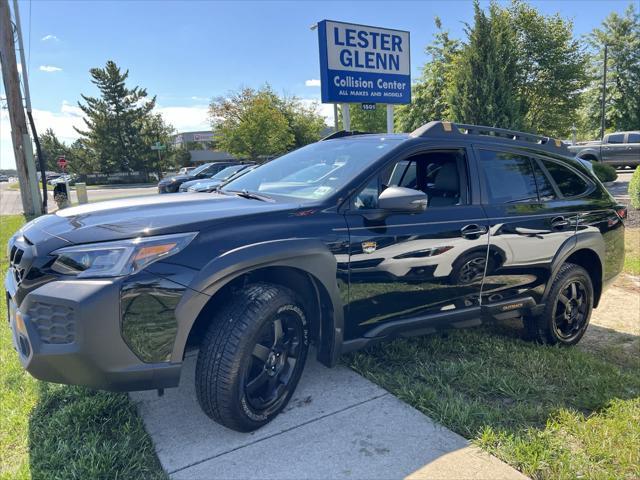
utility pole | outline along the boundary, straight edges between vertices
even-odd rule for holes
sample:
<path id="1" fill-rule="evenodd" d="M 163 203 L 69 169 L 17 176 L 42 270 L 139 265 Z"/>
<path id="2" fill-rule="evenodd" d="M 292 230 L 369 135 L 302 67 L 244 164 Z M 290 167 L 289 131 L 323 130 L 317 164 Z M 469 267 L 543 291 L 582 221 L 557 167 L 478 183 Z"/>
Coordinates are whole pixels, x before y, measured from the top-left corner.
<path id="1" fill-rule="evenodd" d="M 24 66 L 22 72 L 27 116 L 29 120 L 38 158 L 41 177 L 42 189 L 42 213 L 46 214 L 48 207 L 48 199 L 46 177 L 45 161 L 39 140 L 32 111 L 28 78 L 22 33 L 20 16 L 19 11 L 18 0 L 13 0 L 16 29 L 20 53 L 21 63 Z"/>
<path id="2" fill-rule="evenodd" d="M 605 132 L 605 114 L 606 92 L 606 86 L 607 64 L 608 47 L 605 43 L 604 48 L 604 52 L 603 75 L 602 94 L 601 107 L 601 123 L 600 138 L 602 142 Z"/>
<path id="3" fill-rule="evenodd" d="M 28 152 L 31 152 L 31 146 L 22 99 L 17 65 L 12 20 L 8 0 L 0 0 L 0 62 L 2 66 L 2 74 L 7 100 L 11 129 L 11 133 L 24 213 L 28 215 L 37 215 L 41 214 L 40 198 L 37 183 L 30 181 L 36 179 L 35 165 L 28 162 Z"/>

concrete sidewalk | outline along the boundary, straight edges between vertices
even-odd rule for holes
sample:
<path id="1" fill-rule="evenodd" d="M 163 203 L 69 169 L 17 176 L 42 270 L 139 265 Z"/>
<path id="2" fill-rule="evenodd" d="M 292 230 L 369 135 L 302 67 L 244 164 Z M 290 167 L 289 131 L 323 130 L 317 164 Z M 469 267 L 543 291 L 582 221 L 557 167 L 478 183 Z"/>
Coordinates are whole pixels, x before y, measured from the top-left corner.
<path id="1" fill-rule="evenodd" d="M 219 426 L 202 413 L 197 403 L 193 382 L 196 356 L 192 353 L 185 361 L 180 388 L 168 389 L 163 397 L 158 397 L 155 392 L 136 392 L 131 395 L 155 444 L 156 451 L 164 469 L 174 479 L 248 479 L 252 478 L 269 479 L 384 479 L 409 477 L 415 479 L 452 478 L 477 479 L 525 479 L 523 475 L 497 459 L 473 447 L 462 437 L 439 425 L 379 387 L 344 366 L 329 370 L 310 359 L 296 393 L 284 412 L 269 425 L 251 434 L 238 433 Z"/>

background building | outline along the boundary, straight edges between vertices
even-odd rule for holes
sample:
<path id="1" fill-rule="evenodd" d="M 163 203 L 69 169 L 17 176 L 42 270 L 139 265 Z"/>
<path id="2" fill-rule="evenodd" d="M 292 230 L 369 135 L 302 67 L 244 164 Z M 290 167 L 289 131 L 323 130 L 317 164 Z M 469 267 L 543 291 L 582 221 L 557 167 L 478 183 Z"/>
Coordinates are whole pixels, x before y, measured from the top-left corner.
<path id="1" fill-rule="evenodd" d="M 191 158 L 191 162 L 195 164 L 216 161 L 221 161 L 236 160 L 236 157 L 227 152 L 216 150 L 215 145 L 215 136 L 213 132 L 209 131 L 195 131 L 191 132 L 181 132 L 172 137 L 174 147 L 188 148 Z"/>

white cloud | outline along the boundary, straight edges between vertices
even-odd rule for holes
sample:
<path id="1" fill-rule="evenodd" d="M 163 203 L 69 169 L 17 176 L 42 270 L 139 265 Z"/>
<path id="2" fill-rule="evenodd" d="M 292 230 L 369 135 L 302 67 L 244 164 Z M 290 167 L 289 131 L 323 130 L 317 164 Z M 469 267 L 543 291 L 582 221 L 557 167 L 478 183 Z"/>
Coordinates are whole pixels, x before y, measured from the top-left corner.
<path id="1" fill-rule="evenodd" d="M 209 130 L 211 129 L 208 113 L 208 105 L 193 105 L 195 106 L 184 107 L 176 106 L 168 107 L 156 106 L 156 111 L 162 115 L 165 121 L 173 126 L 176 131 L 181 132 L 186 131 Z"/>
<path id="2" fill-rule="evenodd" d="M 43 37 L 42 37 L 41 41 L 57 41 L 59 40 L 57 36 L 52 34 L 48 34 Z"/>
<path id="3" fill-rule="evenodd" d="M 62 68 L 54 66 L 48 65 L 41 65 L 39 68 L 40 71 L 51 73 L 51 72 L 55 72 L 62 71 Z"/>
<path id="4" fill-rule="evenodd" d="M 315 108 L 316 112 L 325 118 L 325 121 L 328 126 L 332 126 L 334 123 L 333 108 L 333 104 L 326 104 L 320 103 L 319 99 L 309 98 L 301 98 L 300 101 L 302 103 L 306 106 Z"/>
<path id="5" fill-rule="evenodd" d="M 193 96 L 189 98 L 191 98 L 191 100 L 198 101 L 208 101 L 210 100 L 206 97 L 194 96 Z"/>
<path id="6" fill-rule="evenodd" d="M 310 79 L 305 81 L 305 86 L 310 87 L 320 87 L 321 85 L 321 83 L 319 79 Z"/>

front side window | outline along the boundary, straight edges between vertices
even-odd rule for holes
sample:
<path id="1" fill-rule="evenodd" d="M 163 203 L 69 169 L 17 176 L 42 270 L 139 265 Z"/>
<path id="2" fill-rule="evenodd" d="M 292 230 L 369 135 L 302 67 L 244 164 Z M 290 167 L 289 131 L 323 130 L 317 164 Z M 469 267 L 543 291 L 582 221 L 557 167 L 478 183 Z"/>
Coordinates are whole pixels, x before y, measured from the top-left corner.
<path id="1" fill-rule="evenodd" d="M 350 207 L 356 209 L 374 209 L 378 207 L 378 196 L 385 188 L 397 186 L 423 191 L 427 196 L 429 208 L 438 207 L 446 207 L 466 204 L 468 188 L 462 188 L 466 181 L 466 156 L 463 150 L 444 150 L 440 151 L 429 151 L 411 156 L 405 159 L 393 163 L 385 168 L 354 196 Z"/>
<path id="2" fill-rule="evenodd" d="M 229 192 L 249 191 L 263 194 L 290 197 L 302 200 L 321 200 L 339 191 L 370 166 L 374 162 L 397 146 L 404 138 L 373 137 L 361 138 L 346 138 L 317 142 L 284 155 L 228 183 L 222 190 Z"/>
<path id="3" fill-rule="evenodd" d="M 563 196 L 568 197 L 573 197 L 581 195 L 587 191 L 590 185 L 581 177 L 568 168 L 555 162 L 543 160 L 543 164 L 555 182 Z"/>
<path id="4" fill-rule="evenodd" d="M 538 196 L 535 176 L 530 159 L 526 157 L 509 153 L 485 150 L 480 150 L 480 167 L 483 174 L 486 193 L 489 203 L 498 204 L 537 202 Z"/>
<path id="5" fill-rule="evenodd" d="M 624 134 L 610 134 L 607 139 L 607 143 L 614 144 L 620 144 L 624 143 Z"/>

